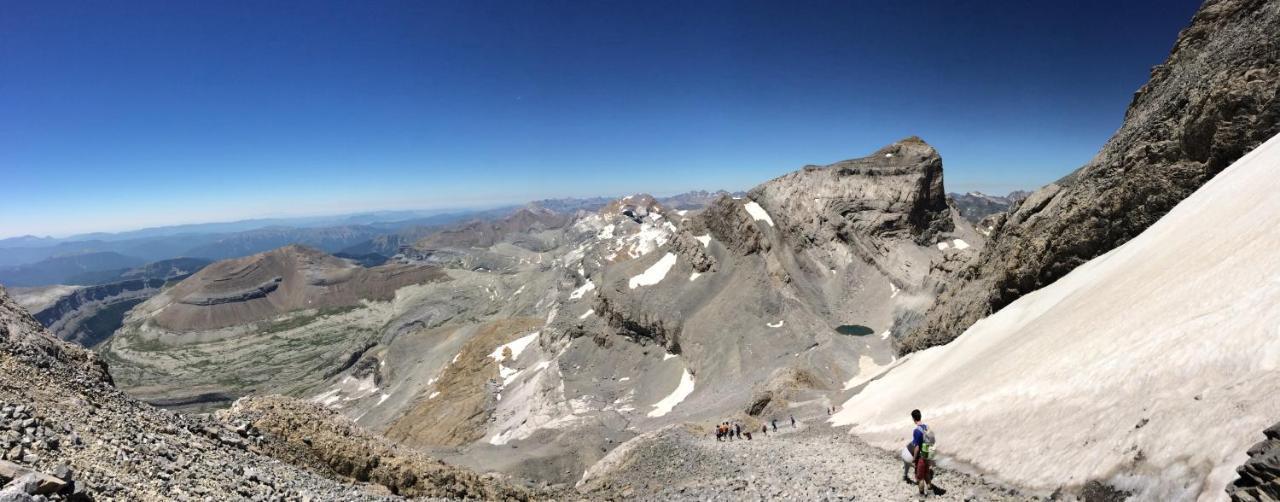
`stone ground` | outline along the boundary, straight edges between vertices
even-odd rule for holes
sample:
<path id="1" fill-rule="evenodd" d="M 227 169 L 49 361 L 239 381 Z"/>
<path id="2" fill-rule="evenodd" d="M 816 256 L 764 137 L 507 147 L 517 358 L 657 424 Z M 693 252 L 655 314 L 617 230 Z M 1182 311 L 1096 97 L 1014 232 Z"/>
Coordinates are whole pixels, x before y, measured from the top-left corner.
<path id="1" fill-rule="evenodd" d="M 736 501 L 761 500 L 895 500 L 1016 501 L 1045 499 L 979 476 L 938 468 L 934 480 L 946 493 L 920 496 L 916 487 L 902 480 L 902 462 L 891 453 L 873 447 L 846 433 L 822 424 L 794 428 L 780 423 L 779 433 L 746 441 L 718 442 L 709 432 L 699 433 L 688 427 L 673 427 L 639 440 L 644 442 L 624 454 L 625 458 L 606 473 L 588 480 L 580 489 L 583 496 L 593 499 Z"/>

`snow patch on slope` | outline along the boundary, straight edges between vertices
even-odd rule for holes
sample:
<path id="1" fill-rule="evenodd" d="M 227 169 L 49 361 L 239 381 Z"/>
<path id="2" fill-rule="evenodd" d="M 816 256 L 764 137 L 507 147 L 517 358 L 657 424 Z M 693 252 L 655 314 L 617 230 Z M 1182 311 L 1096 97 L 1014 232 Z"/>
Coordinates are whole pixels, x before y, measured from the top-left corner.
<path id="1" fill-rule="evenodd" d="M 594 283 L 589 279 L 585 284 L 571 292 L 568 299 L 574 300 L 583 298 L 586 293 L 595 289 Z"/>
<path id="2" fill-rule="evenodd" d="M 488 356 L 500 363 L 506 359 L 503 353 L 505 349 L 510 349 L 511 353 L 510 360 L 515 361 L 523 351 L 532 343 L 536 340 L 540 332 L 536 331 L 513 341 L 499 346 Z"/>
<path id="3" fill-rule="evenodd" d="M 681 380 L 676 389 L 670 394 L 652 406 L 655 408 L 646 415 L 650 417 L 660 417 L 665 415 L 671 411 L 690 394 L 695 390 L 695 381 L 688 369 L 684 369 L 682 375 Z"/>
<path id="4" fill-rule="evenodd" d="M 748 213 L 752 216 L 754 220 L 766 222 L 770 227 L 774 226 L 774 223 L 767 211 L 754 201 L 748 201 L 744 206 Z"/>
<path id="5" fill-rule="evenodd" d="M 674 253 L 668 252 L 661 258 L 641 274 L 631 278 L 629 281 L 629 288 L 634 289 L 641 286 L 650 286 L 659 283 L 676 263 L 678 257 Z"/>

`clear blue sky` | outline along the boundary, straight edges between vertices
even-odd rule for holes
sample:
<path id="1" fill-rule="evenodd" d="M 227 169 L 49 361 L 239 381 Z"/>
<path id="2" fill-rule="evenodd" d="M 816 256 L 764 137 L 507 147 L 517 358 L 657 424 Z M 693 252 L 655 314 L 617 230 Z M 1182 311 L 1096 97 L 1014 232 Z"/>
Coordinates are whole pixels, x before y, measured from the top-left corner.
<path id="1" fill-rule="evenodd" d="M 863 155 L 902 136 L 920 135 L 943 153 L 948 190 L 1002 192 L 1049 183 L 1088 160 L 1120 124 L 1124 108 L 1199 5 L 1189 0 L 1050 2 L 941 1 L 707 2 L 412 1 L 194 2 L 168 1 L 4 2 L 0 22 L 0 236 L 128 229 L 162 224 L 383 209 L 475 206 L 548 197 L 746 188 L 809 163 L 826 163 Z"/>

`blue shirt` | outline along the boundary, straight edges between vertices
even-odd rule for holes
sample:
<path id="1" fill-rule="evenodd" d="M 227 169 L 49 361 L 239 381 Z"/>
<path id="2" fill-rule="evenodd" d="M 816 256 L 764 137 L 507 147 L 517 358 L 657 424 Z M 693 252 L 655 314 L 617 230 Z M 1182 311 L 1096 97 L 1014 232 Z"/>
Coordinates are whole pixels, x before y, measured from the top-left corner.
<path id="1" fill-rule="evenodd" d="M 924 436 L 923 431 L 928 429 L 927 425 L 923 424 L 918 424 L 918 426 L 914 429 L 913 434 L 913 439 L 909 446 L 917 446 L 922 445 L 924 440 Z"/>

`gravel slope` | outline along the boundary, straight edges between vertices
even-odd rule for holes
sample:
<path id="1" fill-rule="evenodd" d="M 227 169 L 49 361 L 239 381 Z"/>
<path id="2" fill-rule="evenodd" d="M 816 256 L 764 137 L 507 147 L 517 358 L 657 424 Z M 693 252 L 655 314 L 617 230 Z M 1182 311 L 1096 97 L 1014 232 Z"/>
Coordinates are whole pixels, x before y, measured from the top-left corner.
<path id="1" fill-rule="evenodd" d="M 603 461 L 602 469 L 593 469 L 579 487 L 581 494 L 590 499 L 681 500 L 920 500 L 916 487 L 902 481 L 902 464 L 893 454 L 870 446 L 853 436 L 823 424 L 801 425 L 795 430 L 779 421 L 779 433 L 746 441 L 718 442 L 710 434 L 710 427 L 704 434 L 690 426 L 673 426 L 635 439 L 636 444 L 622 447 Z M 946 493 L 926 497 L 932 500 L 1034 500 L 1038 498 L 981 477 L 939 468 L 934 480 Z"/>

